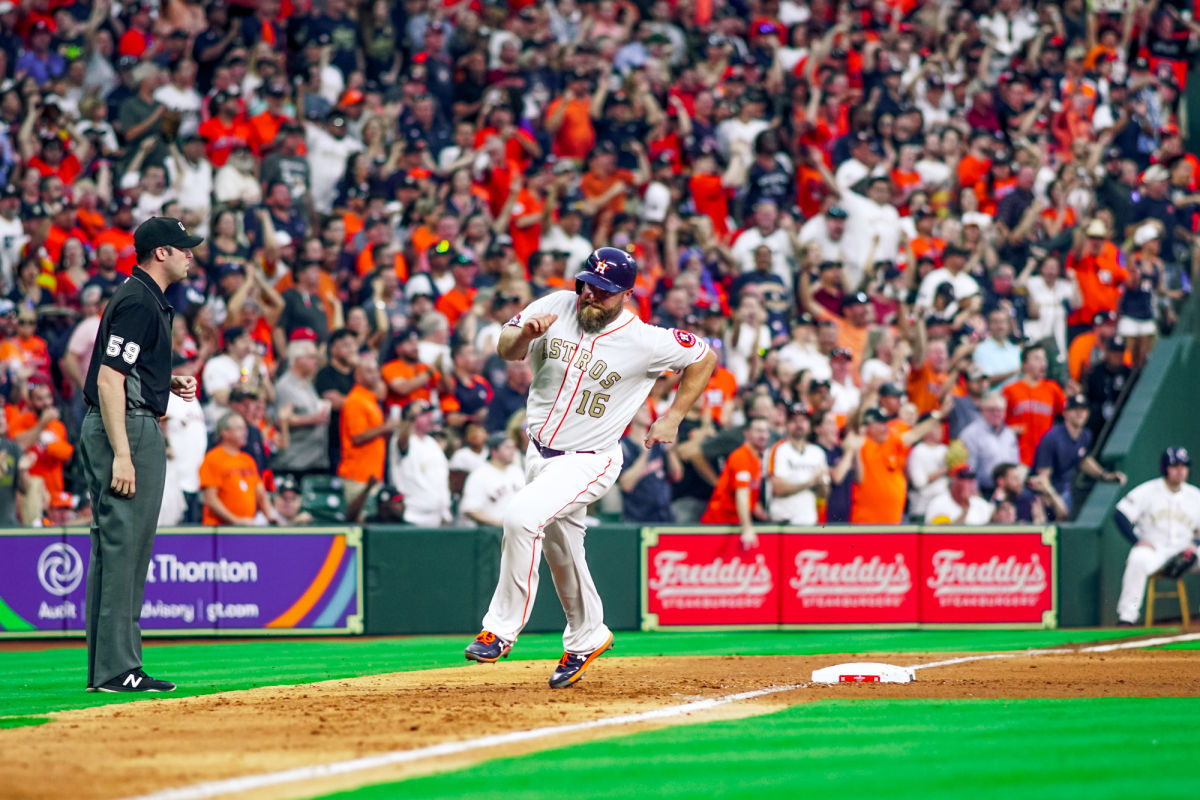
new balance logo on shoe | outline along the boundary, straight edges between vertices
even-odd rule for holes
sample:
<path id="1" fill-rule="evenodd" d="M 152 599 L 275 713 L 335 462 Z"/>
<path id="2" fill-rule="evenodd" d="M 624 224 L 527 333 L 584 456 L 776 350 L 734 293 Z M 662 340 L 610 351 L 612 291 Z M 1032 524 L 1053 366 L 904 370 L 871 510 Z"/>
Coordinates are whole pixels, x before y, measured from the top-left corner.
<path id="1" fill-rule="evenodd" d="M 147 675 L 142 669 L 138 668 L 123 673 L 96 687 L 90 691 L 109 692 L 169 692 L 176 690 L 176 685 L 168 681 L 156 679 Z"/>

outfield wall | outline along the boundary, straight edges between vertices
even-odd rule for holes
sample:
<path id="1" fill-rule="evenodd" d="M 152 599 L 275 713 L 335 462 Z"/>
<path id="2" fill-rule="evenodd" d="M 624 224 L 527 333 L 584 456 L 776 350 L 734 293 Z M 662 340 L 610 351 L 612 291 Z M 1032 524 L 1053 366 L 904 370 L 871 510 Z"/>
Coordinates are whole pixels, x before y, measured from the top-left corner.
<path id="1" fill-rule="evenodd" d="M 142 625 L 148 635 L 424 634 L 474 631 L 479 625 L 499 573 L 499 530 L 425 530 L 396 526 L 282 529 L 182 528 L 160 530 L 147 589 L 148 610 Z M 0 637 L 82 636 L 85 578 L 90 551 L 86 529 L 38 529 L 0 530 Z M 1158 475 L 1158 456 L 1168 444 L 1199 450 L 1200 346 L 1192 334 L 1178 334 L 1159 343 L 1100 456 L 1105 467 L 1125 471 L 1131 486 Z M 1112 626 L 1128 544 L 1111 523 L 1112 510 L 1124 491 L 1115 484 L 1096 484 L 1074 521 L 1057 527 L 1055 613 L 1045 624 L 1066 627 Z M 649 598 L 644 593 L 642 527 L 598 524 L 587 532 L 588 559 L 611 628 L 630 631 L 646 625 Z M 540 567 L 541 587 L 527 630 L 535 632 L 561 631 L 565 622 L 545 563 Z M 919 612 L 915 619 L 873 623 L 862 618 L 850 624 L 929 625 Z M 1162 600 L 1156 615 L 1177 620 L 1178 606 L 1175 600 Z M 769 627 L 790 626 L 781 601 L 779 615 L 764 622 Z M 1187 579 L 1193 603 L 1200 594 L 1200 575 Z M 825 528 L 852 539 L 855 528 Z M 1200 329 L 1200 312 L 1182 320 Z"/>
<path id="2" fill-rule="evenodd" d="M 1130 546 L 1111 520 L 1117 502 L 1131 487 L 1158 476 L 1160 455 L 1167 446 L 1181 446 L 1200 454 L 1200 345 L 1193 334 L 1177 334 L 1159 342 L 1099 457 L 1106 468 L 1124 471 L 1128 477 L 1127 487 L 1104 483 L 1096 484 L 1073 522 L 1060 526 L 1060 562 L 1062 578 L 1061 617 L 1064 625 L 1116 625 L 1116 604 L 1125 562 Z M 1179 608 L 1176 600 L 1162 600 L 1156 613 L 1166 618 L 1179 619 Z M 1193 610 L 1200 593 L 1200 576 L 1191 575 L 1187 580 Z M 1200 481 L 1200 464 L 1193 469 L 1190 482 Z"/>

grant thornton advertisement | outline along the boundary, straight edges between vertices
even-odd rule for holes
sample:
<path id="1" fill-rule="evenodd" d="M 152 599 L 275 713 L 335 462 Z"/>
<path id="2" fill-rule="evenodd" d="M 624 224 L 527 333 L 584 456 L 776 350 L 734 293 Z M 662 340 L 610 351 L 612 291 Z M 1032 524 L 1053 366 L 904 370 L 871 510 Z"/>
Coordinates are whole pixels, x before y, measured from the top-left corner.
<path id="1" fill-rule="evenodd" d="M 362 569 L 360 529 L 352 528 L 311 528 L 284 530 L 191 528 L 158 531 L 148 570 L 140 623 L 144 633 L 167 635 L 233 633 L 277 634 L 358 633 L 362 631 Z M 86 620 L 86 581 L 91 552 L 88 532 L 69 529 L 0 531 L 0 637 L 83 634 Z"/>

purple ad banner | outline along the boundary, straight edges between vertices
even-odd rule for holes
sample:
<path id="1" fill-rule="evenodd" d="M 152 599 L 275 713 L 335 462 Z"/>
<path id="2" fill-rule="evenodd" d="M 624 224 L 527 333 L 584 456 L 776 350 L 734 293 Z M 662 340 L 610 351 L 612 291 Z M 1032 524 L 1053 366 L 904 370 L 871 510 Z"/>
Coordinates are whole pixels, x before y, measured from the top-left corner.
<path id="1" fill-rule="evenodd" d="M 233 633 L 278 634 L 362 633 L 363 606 L 361 529 L 355 528 L 300 528 L 288 530 L 190 528 L 159 530 L 147 575 L 140 623 L 144 633 L 170 635 Z M 0 637 L 20 637 L 84 633 L 85 628 L 87 571 L 92 552 L 89 533 L 72 529 L 0 531 Z"/>

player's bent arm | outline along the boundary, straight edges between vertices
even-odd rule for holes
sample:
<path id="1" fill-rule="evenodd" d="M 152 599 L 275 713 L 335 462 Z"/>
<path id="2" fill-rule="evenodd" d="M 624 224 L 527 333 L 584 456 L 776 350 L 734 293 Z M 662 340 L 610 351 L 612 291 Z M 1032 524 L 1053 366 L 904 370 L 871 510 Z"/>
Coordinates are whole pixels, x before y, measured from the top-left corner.
<path id="1" fill-rule="evenodd" d="M 527 319 L 520 327 L 513 325 L 507 325 L 502 329 L 497 344 L 497 352 L 503 360 L 518 361 L 524 359 L 527 354 L 530 343 L 545 332 L 558 318 L 556 314 L 536 314 Z"/>
<path id="2" fill-rule="evenodd" d="M 673 402 L 666 412 L 651 426 L 645 441 L 647 448 L 657 442 L 669 444 L 675 441 L 679 425 L 706 387 L 716 366 L 716 353 L 710 349 L 699 360 L 684 368 Z"/>
<path id="3" fill-rule="evenodd" d="M 1137 544 L 1137 537 L 1132 523 L 1124 513 L 1119 509 L 1114 511 L 1113 516 L 1113 521 L 1120 533 L 1133 544 Z"/>
<path id="4" fill-rule="evenodd" d="M 97 376 L 97 385 L 100 409 L 106 433 L 115 456 L 121 458 L 131 458 L 126 427 L 126 408 L 125 375 L 109 366 L 101 364 Z"/>
<path id="5" fill-rule="evenodd" d="M 673 402 L 667 413 L 677 417 L 679 421 L 683 419 L 707 386 L 715 369 L 717 358 L 715 351 L 710 348 L 701 359 L 685 368 Z"/>

